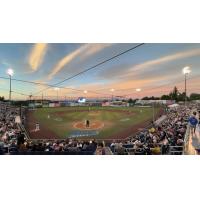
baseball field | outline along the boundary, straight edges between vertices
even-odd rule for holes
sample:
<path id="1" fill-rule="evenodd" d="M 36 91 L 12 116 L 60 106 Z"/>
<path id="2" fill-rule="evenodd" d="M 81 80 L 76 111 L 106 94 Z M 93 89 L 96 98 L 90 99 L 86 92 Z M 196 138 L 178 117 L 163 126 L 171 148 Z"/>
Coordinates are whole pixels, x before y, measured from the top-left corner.
<path id="1" fill-rule="evenodd" d="M 93 138 L 100 139 L 120 139 L 125 138 L 135 133 L 141 128 L 143 128 L 149 124 L 153 117 L 153 109 L 150 107 L 128 107 L 130 108 L 122 107 L 61 107 L 57 108 L 39 108 L 33 111 L 29 111 L 27 114 L 27 122 L 26 127 L 28 131 L 30 138 L 35 139 L 64 139 L 68 137 Z M 155 116 L 158 116 L 162 110 L 159 108 L 155 108 Z M 36 123 L 39 123 L 40 131 L 35 131 Z M 89 122 L 89 126 L 86 126 L 86 120 L 90 121 Z"/>

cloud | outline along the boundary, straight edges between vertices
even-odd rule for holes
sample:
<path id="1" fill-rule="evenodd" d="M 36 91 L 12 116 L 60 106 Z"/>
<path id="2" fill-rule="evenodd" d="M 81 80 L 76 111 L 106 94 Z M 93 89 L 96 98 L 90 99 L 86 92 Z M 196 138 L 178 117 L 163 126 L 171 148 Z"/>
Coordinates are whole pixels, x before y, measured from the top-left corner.
<path id="1" fill-rule="evenodd" d="M 64 66 L 68 64 L 80 54 L 85 51 L 88 47 L 87 43 L 86 45 L 84 45 L 72 52 L 64 57 L 60 60 L 59 61 L 54 67 L 50 74 L 48 75 L 48 79 L 52 79 L 54 75 L 58 73 Z"/>
<path id="2" fill-rule="evenodd" d="M 113 65 L 104 70 L 100 71 L 97 75 L 99 79 L 109 80 L 111 79 L 113 80 L 124 81 L 133 79 L 136 80 L 148 79 L 149 77 L 157 79 L 158 77 L 163 76 L 163 78 L 171 74 L 176 74 L 178 77 L 181 73 L 180 66 L 176 64 L 174 65 L 168 65 L 168 62 L 176 61 L 177 60 L 200 55 L 200 49 L 191 49 L 193 50 L 184 51 L 172 54 L 155 59 L 144 62 L 143 63 L 134 65 L 126 64 Z M 180 74 L 177 73 L 180 72 Z"/>
<path id="3" fill-rule="evenodd" d="M 152 67 L 156 65 L 158 65 L 169 62 L 180 59 L 184 58 L 193 57 L 191 56 L 196 56 L 200 55 L 200 49 L 194 49 L 192 50 L 184 51 L 169 55 L 156 59 L 148 61 L 145 62 L 134 66 L 130 69 L 130 71 L 135 72 L 135 71 L 139 71 L 147 69 L 150 67 Z"/>
<path id="4" fill-rule="evenodd" d="M 86 58 L 98 52 L 99 52 L 105 48 L 109 47 L 113 44 L 109 43 L 105 44 L 99 43 L 95 44 L 90 44 L 87 49 L 88 50 L 84 52 L 81 56 L 81 58 L 85 59 Z"/>
<path id="5" fill-rule="evenodd" d="M 43 61 L 45 54 L 46 54 L 48 45 L 43 43 L 37 43 L 39 44 L 35 44 L 31 51 L 30 55 L 29 56 L 29 61 L 28 61 L 30 66 L 33 71 L 36 71 L 40 66 Z"/>
<path id="6" fill-rule="evenodd" d="M 78 56 L 83 60 L 99 52 L 105 48 L 110 46 L 113 44 L 85 44 L 83 45 L 74 51 L 69 54 L 68 54 L 60 60 L 58 62 L 53 68 L 51 72 L 48 76 L 48 80 L 50 80 L 60 71 L 68 64 L 77 58 Z"/>

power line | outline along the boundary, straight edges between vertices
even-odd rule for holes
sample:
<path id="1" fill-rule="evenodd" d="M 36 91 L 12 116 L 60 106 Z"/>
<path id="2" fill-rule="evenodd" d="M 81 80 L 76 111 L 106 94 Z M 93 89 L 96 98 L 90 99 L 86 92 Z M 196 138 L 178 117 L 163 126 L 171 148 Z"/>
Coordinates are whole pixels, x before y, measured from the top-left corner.
<path id="1" fill-rule="evenodd" d="M 13 93 L 19 94 L 25 96 L 30 96 L 28 95 L 20 92 L 14 91 L 10 91 Z M 9 89 L 1 88 L 0 89 L 1 90 L 9 92 L 10 90 Z"/>
<path id="2" fill-rule="evenodd" d="M 159 88 L 165 87 L 167 85 L 172 85 L 180 83 L 184 81 L 185 80 L 181 80 L 178 82 L 173 82 L 169 84 L 162 85 L 157 87 L 149 88 L 147 86 L 145 90 L 143 87 L 142 91 L 158 89 Z M 18 79 L 13 79 L 11 80 L 22 82 L 34 84 L 41 85 L 46 85 L 52 87 L 54 86 L 48 84 L 35 82 L 31 81 L 22 80 Z M 83 92 L 83 90 L 77 89 L 66 87 L 59 86 L 59 88 L 68 89 L 75 90 L 73 91 Z M 110 96 L 112 94 L 98 93 L 100 92 L 91 91 L 87 91 L 89 92 L 97 94 L 106 95 Z M 22 92 L 15 91 L 11 91 L 17 94 L 19 94 L 25 96 L 30 96 L 30 95 L 22 93 Z M 128 94 L 122 95 L 120 96 L 125 97 L 135 94 L 139 93 L 137 92 L 133 92 Z M 116 90 L 116 92 L 128 90 L 135 89 L 137 88 L 129 88 L 127 89 L 122 89 Z M 195 76 L 192 76 L 188 78 L 188 80 L 193 79 L 197 77 L 199 77 L 199 75 Z M 0 77 L 0 79 L 8 79 L 9 81 L 9 78 L 5 77 Z M 8 89 L 0 88 L 0 90 L 9 91 Z M 113 96 L 117 97 L 120 95 L 114 95 Z M 102 89 L 100 90 L 106 90 L 104 89 L 106 88 Z"/>
<path id="3" fill-rule="evenodd" d="M 141 43 L 131 48 L 116 55 L 97 64 L 82 71 L 74 75 L 63 80 L 58 82 L 59 83 L 53 84 L 54 87 L 61 84 L 62 83 L 72 79 L 80 75 L 93 69 L 96 68 L 101 65 L 114 59 L 133 50 L 145 44 L 143 43 Z M 36 94 L 40 93 L 50 88 L 51 87 L 48 87 L 35 93 Z"/>
<path id="4" fill-rule="evenodd" d="M 159 88 L 165 87 L 167 85 L 172 85 L 180 83 L 184 81 L 185 80 L 181 80 L 178 82 L 174 82 L 163 85 L 157 87 L 149 88 L 147 86 L 145 90 L 143 87 L 142 91 L 158 89 Z M 18 79 L 13 79 L 11 80 L 22 82 L 34 84 L 41 85 L 46 85 L 52 87 L 53 87 L 53 85 L 42 83 L 35 82 L 31 81 L 22 80 Z M 66 87 L 59 86 L 59 88 L 68 89 L 75 90 L 73 91 L 83 92 L 84 90 L 77 89 Z M 108 93 L 110 94 L 101 93 L 93 91 L 88 90 L 88 92 L 97 94 L 106 95 L 110 96 L 112 94 Z M 29 94 L 25 94 L 16 90 L 11 92 L 25 96 L 30 96 Z M 128 94 L 122 95 L 119 96 L 125 97 L 130 96 L 134 94 L 138 94 L 138 92 L 133 92 Z M 116 90 L 116 92 L 134 89 L 137 89 L 135 88 L 129 88 L 127 89 L 122 89 Z M 193 76 L 188 78 L 188 80 L 189 80 L 200 76 L 198 74 L 197 76 Z M 9 91 L 8 89 L 0 88 L 0 90 Z M 4 77 L 0 77 L 0 79 L 8 79 L 10 78 Z M 113 96 L 117 97 L 120 95 L 113 94 Z M 106 88 L 102 89 L 100 90 L 106 90 L 104 89 Z"/>
<path id="5" fill-rule="evenodd" d="M 44 85 L 49 87 L 50 88 L 56 87 L 54 85 L 43 83 L 36 82 L 24 80 L 12 78 L 12 81 L 15 81 L 20 82 L 33 84 L 40 85 Z M 83 92 L 84 90 L 72 88 L 63 86 L 58 86 L 58 88 L 65 89 L 73 90 L 74 91 Z M 111 94 L 102 93 L 94 91 L 88 90 L 87 90 L 88 92 L 98 94 L 105 95 L 109 95 Z M 9 78 L 0 76 L 0 80 L 1 79 L 9 80 Z"/>

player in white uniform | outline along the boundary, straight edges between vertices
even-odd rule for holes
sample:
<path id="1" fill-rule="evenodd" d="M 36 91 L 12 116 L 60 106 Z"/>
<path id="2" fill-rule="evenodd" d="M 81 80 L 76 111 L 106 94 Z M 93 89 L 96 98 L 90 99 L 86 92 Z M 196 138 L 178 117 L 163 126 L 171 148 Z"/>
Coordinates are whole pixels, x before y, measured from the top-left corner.
<path id="1" fill-rule="evenodd" d="M 36 125 L 35 132 L 40 131 L 40 128 L 39 123 L 36 123 Z"/>

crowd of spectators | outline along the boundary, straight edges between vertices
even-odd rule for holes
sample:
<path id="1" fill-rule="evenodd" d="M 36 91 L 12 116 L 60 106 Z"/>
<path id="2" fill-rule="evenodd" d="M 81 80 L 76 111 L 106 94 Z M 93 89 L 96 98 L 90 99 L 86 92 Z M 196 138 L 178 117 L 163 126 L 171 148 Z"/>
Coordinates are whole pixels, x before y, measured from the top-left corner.
<path id="1" fill-rule="evenodd" d="M 28 140 L 22 130 L 16 122 L 16 116 L 22 115 L 22 124 L 25 118 L 20 109 L 11 106 L 7 104 L 0 104 L 0 154 L 63 154 L 82 155 L 105 154 L 105 148 L 109 147 L 113 153 L 113 154 L 122 155 L 126 154 L 143 155 L 169 154 L 170 149 L 171 147 L 176 148 L 177 151 L 181 151 L 183 147 L 185 134 L 187 127 L 189 115 L 191 114 L 191 109 L 180 106 L 179 108 L 171 109 L 168 111 L 166 119 L 158 125 L 153 124 L 147 129 L 145 129 L 136 134 L 136 135 L 125 140 L 109 142 L 106 143 L 93 140 L 80 140 L 76 139 L 54 140 Z"/>
<path id="2" fill-rule="evenodd" d="M 148 128 L 141 131 L 135 136 L 128 139 L 126 141 L 118 142 L 113 141 L 113 142 L 110 146 L 114 154 L 131 154 L 142 155 L 169 154 L 171 150 L 180 154 L 183 149 L 185 135 L 187 127 L 189 115 L 191 114 L 191 109 L 184 107 L 186 106 L 182 106 L 178 108 L 170 109 L 167 114 L 167 118 L 157 126 L 153 125 Z"/>
<path id="3" fill-rule="evenodd" d="M 8 104 L 1 103 L 0 106 L 0 154 L 84 154 L 88 155 L 89 154 L 94 154 L 98 149 L 97 153 L 104 154 L 104 146 L 105 146 L 102 142 L 98 142 L 98 143 L 94 140 L 84 140 L 86 141 L 74 139 L 58 140 L 28 140 L 20 127 L 18 123 L 16 123 L 16 119 L 19 115 L 21 117 L 21 121 L 23 125 L 24 116 L 19 108 L 13 107 Z"/>
<path id="4" fill-rule="evenodd" d="M 20 109 L 13 107 L 9 106 L 11 105 L 1 103 L 0 106 L 0 152 L 1 154 L 9 151 L 8 150 L 8 149 L 12 149 L 13 146 L 15 146 L 15 143 L 19 145 L 20 142 L 23 142 L 24 138 L 24 136 L 21 132 L 21 130 L 15 120 L 16 120 L 16 116 L 19 116 L 20 114 Z"/>

